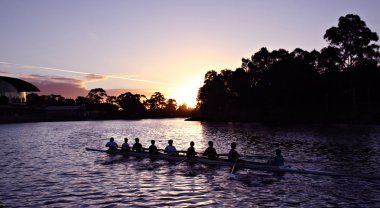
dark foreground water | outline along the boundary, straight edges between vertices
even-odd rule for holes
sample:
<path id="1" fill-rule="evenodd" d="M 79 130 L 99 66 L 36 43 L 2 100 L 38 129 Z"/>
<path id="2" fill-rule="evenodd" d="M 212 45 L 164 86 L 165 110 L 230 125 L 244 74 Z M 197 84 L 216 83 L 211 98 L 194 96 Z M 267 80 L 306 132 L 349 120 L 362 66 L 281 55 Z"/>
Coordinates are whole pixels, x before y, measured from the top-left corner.
<path id="1" fill-rule="evenodd" d="M 203 165 L 190 166 L 184 163 L 170 169 L 171 164 L 165 161 L 152 161 L 148 159 L 124 158 L 93 152 L 84 151 L 86 147 L 103 149 L 108 137 L 114 136 L 120 145 L 124 137 L 132 138 L 139 137 L 145 147 L 151 139 L 155 139 L 159 148 L 165 148 L 167 139 L 173 139 L 177 149 L 186 149 L 190 140 L 195 142 L 196 151 L 203 152 L 208 140 L 213 140 L 219 153 L 226 153 L 230 142 L 238 142 L 238 150 L 244 154 L 273 155 L 274 149 L 280 147 L 289 165 L 313 169 L 380 175 L 380 126 L 351 126 L 343 125 L 321 126 L 269 126 L 257 124 L 184 122 L 180 119 L 165 119 L 163 120 L 66 122 L 15 124 L 4 124 L 0 126 L 0 207 L 91 207 L 95 206 L 108 207 L 231 207 L 380 207 L 380 181 L 364 179 L 296 174 L 281 175 L 265 172 L 242 169 L 238 171 L 236 180 L 227 180 L 229 167 L 211 167 Z"/>

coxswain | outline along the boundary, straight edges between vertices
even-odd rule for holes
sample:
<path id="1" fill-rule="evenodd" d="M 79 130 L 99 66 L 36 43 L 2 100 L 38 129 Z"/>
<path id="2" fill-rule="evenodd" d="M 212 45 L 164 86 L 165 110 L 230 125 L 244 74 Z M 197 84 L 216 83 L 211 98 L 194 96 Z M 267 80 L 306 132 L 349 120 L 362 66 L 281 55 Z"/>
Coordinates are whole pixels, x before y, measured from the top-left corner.
<path id="1" fill-rule="evenodd" d="M 240 156 L 238 152 L 237 153 L 236 148 L 237 144 L 234 142 L 232 142 L 231 145 L 231 149 L 228 154 L 228 160 L 233 161 L 234 161 L 238 160 Z"/>
<path id="2" fill-rule="evenodd" d="M 141 152 L 143 152 L 144 151 L 142 146 L 140 142 L 139 144 L 139 138 L 135 138 L 135 143 L 132 148 L 132 151 Z"/>
<path id="3" fill-rule="evenodd" d="M 128 143 L 128 138 L 124 138 L 124 143 L 123 143 L 121 148 L 122 150 L 127 152 L 130 151 L 130 147 Z"/>
<path id="4" fill-rule="evenodd" d="M 278 166 L 283 166 L 284 164 L 284 159 L 281 153 L 281 150 L 280 149 L 276 149 L 276 155 L 272 160 L 268 162 L 269 165 Z"/>
<path id="5" fill-rule="evenodd" d="M 195 157 L 196 155 L 195 149 L 194 147 L 194 143 L 192 140 L 190 143 L 190 147 L 187 149 L 186 154 L 187 157 Z"/>
<path id="6" fill-rule="evenodd" d="M 213 146 L 213 142 L 211 141 L 208 142 L 209 147 L 207 148 L 203 154 L 203 156 L 206 156 L 211 159 L 215 159 L 219 156 L 218 155 L 214 147 Z"/>
<path id="7" fill-rule="evenodd" d="M 119 145 L 115 142 L 113 137 L 112 136 L 105 146 L 109 148 L 108 150 L 117 150 L 118 146 Z"/>
<path id="8" fill-rule="evenodd" d="M 168 140 L 168 144 L 170 145 L 166 146 L 166 147 L 164 151 L 169 155 L 174 156 L 172 155 L 177 155 L 177 152 L 175 146 L 173 146 L 173 140 Z"/>
<path id="9" fill-rule="evenodd" d="M 158 150 L 156 146 L 155 145 L 155 140 L 151 140 L 151 145 L 149 147 L 149 154 L 157 154 L 158 152 Z"/>

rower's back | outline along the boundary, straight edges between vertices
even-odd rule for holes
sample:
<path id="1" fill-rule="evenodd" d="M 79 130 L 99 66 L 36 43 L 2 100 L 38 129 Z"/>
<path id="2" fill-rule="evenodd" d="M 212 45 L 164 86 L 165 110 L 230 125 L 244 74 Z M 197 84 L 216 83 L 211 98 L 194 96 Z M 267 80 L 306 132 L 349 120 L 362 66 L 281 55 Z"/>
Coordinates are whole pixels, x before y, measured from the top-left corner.
<path id="1" fill-rule="evenodd" d="M 208 142 L 209 147 L 207 148 L 206 149 L 204 153 L 203 152 L 203 156 L 206 156 L 211 159 L 215 159 L 219 156 L 218 155 L 214 147 L 213 146 L 213 142 L 211 141 Z"/>
<path id="2" fill-rule="evenodd" d="M 196 155 L 195 149 L 194 147 L 194 143 L 192 140 L 190 143 L 190 147 L 187 149 L 186 154 L 187 157 L 195 157 Z"/>
<path id="3" fill-rule="evenodd" d="M 112 137 L 111 137 L 109 142 L 106 143 L 108 144 L 104 145 L 110 149 L 108 150 L 117 150 L 118 146 L 116 142 L 114 142 L 114 138 Z"/>
<path id="4" fill-rule="evenodd" d="M 239 156 L 240 156 L 238 152 L 237 153 L 236 148 L 237 144 L 234 142 L 232 143 L 231 144 L 231 149 L 228 154 L 228 158 L 229 160 L 234 161 L 238 160 Z"/>
<path id="5" fill-rule="evenodd" d="M 142 146 L 140 142 L 139 144 L 139 138 L 135 138 L 135 143 L 132 148 L 132 151 L 141 152 L 143 152 L 144 151 Z"/>
<path id="6" fill-rule="evenodd" d="M 281 150 L 280 149 L 276 149 L 276 155 L 273 159 L 273 165 L 276 166 L 283 166 L 284 164 L 284 159 L 281 153 Z"/>
<path id="7" fill-rule="evenodd" d="M 149 153 L 152 154 L 158 154 L 158 150 L 156 146 L 155 145 L 155 140 L 151 140 L 151 145 L 149 147 Z"/>
<path id="8" fill-rule="evenodd" d="M 127 152 L 130 151 L 130 147 L 128 143 L 128 138 L 125 138 L 124 141 L 124 143 L 123 143 L 121 148 L 122 150 Z"/>
<path id="9" fill-rule="evenodd" d="M 170 145 L 166 146 L 165 151 L 167 154 L 172 156 L 177 154 L 177 152 L 175 146 L 173 146 L 173 140 L 169 140 L 168 143 Z"/>

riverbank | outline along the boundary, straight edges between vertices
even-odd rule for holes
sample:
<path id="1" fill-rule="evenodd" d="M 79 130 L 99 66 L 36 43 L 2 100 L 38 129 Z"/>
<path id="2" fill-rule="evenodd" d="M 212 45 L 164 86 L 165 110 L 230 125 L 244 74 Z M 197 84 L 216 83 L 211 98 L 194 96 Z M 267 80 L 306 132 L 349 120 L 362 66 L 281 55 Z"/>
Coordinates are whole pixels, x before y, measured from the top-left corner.
<path id="1" fill-rule="evenodd" d="M 216 122 L 239 122 L 246 123 L 255 122 L 259 123 L 282 124 L 354 124 L 372 124 L 376 125 L 380 124 L 380 113 L 370 112 L 362 112 L 348 113 L 344 112 L 334 113 L 326 114 L 328 113 L 312 112 L 302 112 L 304 113 L 296 112 L 276 113 L 270 112 L 262 113 L 240 114 L 233 114 L 229 113 L 221 114 L 209 114 L 205 115 L 199 114 L 186 119 L 186 121 Z"/>

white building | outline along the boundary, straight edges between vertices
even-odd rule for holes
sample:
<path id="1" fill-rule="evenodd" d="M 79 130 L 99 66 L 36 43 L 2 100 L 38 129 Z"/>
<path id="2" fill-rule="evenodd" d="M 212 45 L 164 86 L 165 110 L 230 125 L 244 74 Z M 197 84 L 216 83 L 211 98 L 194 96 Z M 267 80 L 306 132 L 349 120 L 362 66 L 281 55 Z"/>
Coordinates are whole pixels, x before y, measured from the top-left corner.
<path id="1" fill-rule="evenodd" d="M 3 104 L 25 103 L 26 101 L 26 92 L 36 92 L 40 91 L 37 87 L 30 83 L 22 80 L 20 79 L 8 77 L 0 76 L 0 105 Z"/>

